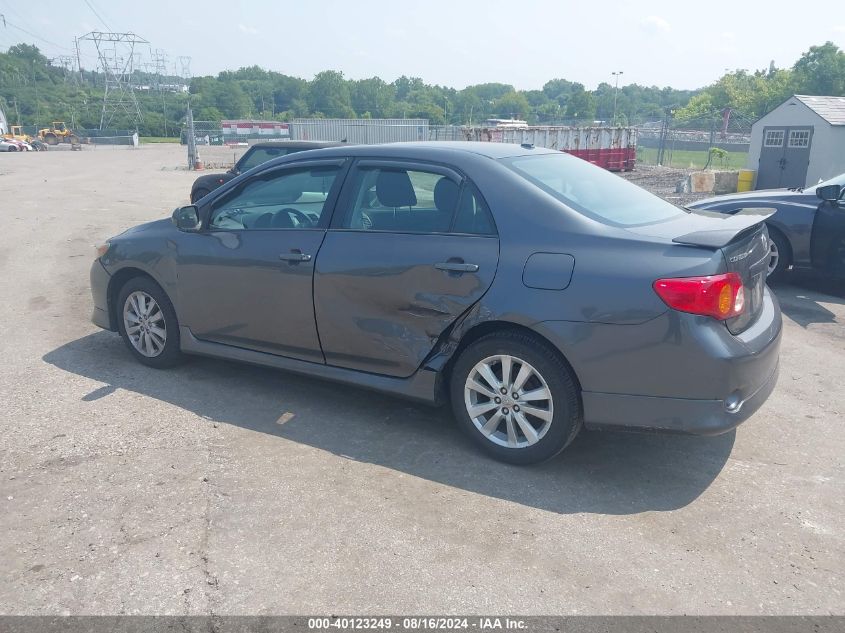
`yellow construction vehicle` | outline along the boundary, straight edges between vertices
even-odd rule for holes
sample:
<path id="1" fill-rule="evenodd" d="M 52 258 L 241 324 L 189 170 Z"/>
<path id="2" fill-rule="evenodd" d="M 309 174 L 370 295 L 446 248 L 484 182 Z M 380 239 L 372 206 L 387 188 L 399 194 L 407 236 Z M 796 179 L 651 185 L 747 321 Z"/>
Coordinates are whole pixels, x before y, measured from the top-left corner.
<path id="1" fill-rule="evenodd" d="M 3 135 L 3 138 L 12 139 L 26 142 L 30 142 L 33 140 L 32 137 L 22 131 L 22 126 L 18 125 L 10 125 L 9 128 L 9 133 Z"/>
<path id="2" fill-rule="evenodd" d="M 53 122 L 51 127 L 38 130 L 38 136 L 42 141 L 48 145 L 56 145 L 61 142 L 70 143 L 74 145 L 78 145 L 80 141 L 77 135 L 66 126 L 65 122 Z"/>

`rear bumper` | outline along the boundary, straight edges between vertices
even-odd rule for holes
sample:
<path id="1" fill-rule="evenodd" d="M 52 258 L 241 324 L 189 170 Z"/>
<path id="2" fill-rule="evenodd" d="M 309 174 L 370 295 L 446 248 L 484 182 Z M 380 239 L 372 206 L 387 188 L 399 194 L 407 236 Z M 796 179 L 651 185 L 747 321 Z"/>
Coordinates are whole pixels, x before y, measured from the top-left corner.
<path id="1" fill-rule="evenodd" d="M 599 430 L 621 429 L 634 430 L 644 430 L 701 435 L 715 435 L 727 432 L 737 427 L 759 409 L 773 391 L 779 375 L 779 365 L 775 365 L 774 371 L 756 391 L 732 406 L 725 400 L 700 400 L 586 392 L 582 393 L 585 415 L 585 425 L 588 429 Z"/>
<path id="2" fill-rule="evenodd" d="M 568 324 L 563 322 L 545 322 L 534 328 L 556 343 L 571 364 L 580 382 L 585 426 L 592 429 L 620 428 L 711 435 L 729 431 L 751 416 L 768 398 L 777 382 L 782 325 L 780 309 L 776 299 L 767 288 L 764 293 L 762 312 L 747 330 L 736 336 L 731 334 L 723 322 L 670 310 L 662 316 L 639 325 Z"/>
<path id="3" fill-rule="evenodd" d="M 117 328 L 111 322 L 110 313 L 108 303 L 108 289 L 110 276 L 98 259 L 92 265 L 90 273 L 90 284 L 94 306 L 91 319 L 94 324 L 104 329 L 113 331 Z"/>

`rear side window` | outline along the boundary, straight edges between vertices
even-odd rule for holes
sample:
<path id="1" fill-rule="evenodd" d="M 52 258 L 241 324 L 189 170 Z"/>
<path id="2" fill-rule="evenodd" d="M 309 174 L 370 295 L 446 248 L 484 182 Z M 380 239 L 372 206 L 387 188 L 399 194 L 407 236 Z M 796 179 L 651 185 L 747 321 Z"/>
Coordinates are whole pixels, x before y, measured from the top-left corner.
<path id="1" fill-rule="evenodd" d="M 479 235 L 496 235 L 496 230 L 488 207 L 474 185 L 466 183 L 463 189 L 452 229 L 452 232 Z"/>
<path id="2" fill-rule="evenodd" d="M 362 168 L 355 171 L 352 189 L 352 208 L 344 219 L 343 228 L 399 232 L 441 233 L 449 230 L 456 210 L 460 191 L 459 185 L 446 176 L 423 170 L 409 170 L 398 168 Z"/>
<path id="3" fill-rule="evenodd" d="M 239 171 L 244 172 L 265 162 L 273 158 L 287 155 L 287 151 L 285 148 L 271 147 L 259 148 L 255 149 L 244 156 L 238 166 Z"/>
<path id="4" fill-rule="evenodd" d="M 350 207 L 343 219 L 341 227 L 362 230 L 417 233 L 457 233 L 481 235 L 496 235 L 495 227 L 487 206 L 475 187 L 469 182 L 458 183 L 449 176 L 424 169 L 411 169 L 379 167 L 364 167 L 356 170 L 352 177 Z"/>
<path id="5" fill-rule="evenodd" d="M 502 159 L 503 163 L 523 178 L 582 214 L 603 223 L 623 227 L 642 225 L 663 221 L 682 214 L 682 209 L 671 204 L 616 175 L 579 158 L 560 153 Z"/>

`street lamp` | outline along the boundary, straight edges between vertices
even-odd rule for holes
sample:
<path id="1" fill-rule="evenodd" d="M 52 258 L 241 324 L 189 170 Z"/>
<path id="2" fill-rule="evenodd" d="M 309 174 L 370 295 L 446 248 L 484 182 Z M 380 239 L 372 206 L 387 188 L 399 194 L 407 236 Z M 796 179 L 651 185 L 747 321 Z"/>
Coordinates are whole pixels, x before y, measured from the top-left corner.
<path id="1" fill-rule="evenodd" d="M 615 126 L 616 123 L 617 104 L 618 88 L 619 78 L 623 73 L 623 71 L 615 71 L 611 73 L 615 78 L 614 104 L 613 109 L 613 117 L 612 121 Z"/>

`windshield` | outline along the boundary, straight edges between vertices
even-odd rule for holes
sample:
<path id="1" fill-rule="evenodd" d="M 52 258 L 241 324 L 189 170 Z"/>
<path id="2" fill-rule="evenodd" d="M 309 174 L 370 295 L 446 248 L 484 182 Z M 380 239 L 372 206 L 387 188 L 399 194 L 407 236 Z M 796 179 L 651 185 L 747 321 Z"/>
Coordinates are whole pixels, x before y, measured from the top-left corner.
<path id="1" fill-rule="evenodd" d="M 684 213 L 681 209 L 614 174 L 578 158 L 561 153 L 524 156 L 503 159 L 503 163 L 524 178 L 575 210 L 591 218 L 607 224 L 624 227 L 642 225 L 666 220 Z"/>
<path id="2" fill-rule="evenodd" d="M 830 179 L 826 181 L 821 182 L 816 185 L 808 185 L 808 188 L 816 188 L 824 186 L 834 185 L 838 185 L 845 188 L 845 173 L 843 173 Z"/>

